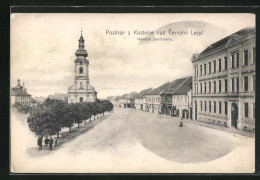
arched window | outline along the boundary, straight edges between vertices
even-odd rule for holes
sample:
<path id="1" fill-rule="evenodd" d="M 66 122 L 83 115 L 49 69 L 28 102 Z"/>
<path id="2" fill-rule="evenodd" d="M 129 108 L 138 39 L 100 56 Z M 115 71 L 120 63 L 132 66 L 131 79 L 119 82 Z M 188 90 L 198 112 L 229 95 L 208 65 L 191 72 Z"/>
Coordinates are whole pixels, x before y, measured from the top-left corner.
<path id="1" fill-rule="evenodd" d="M 80 89 L 83 89 L 83 84 L 84 83 L 80 82 Z"/>
<path id="2" fill-rule="evenodd" d="M 83 72 L 83 67 L 80 67 L 79 69 L 79 73 L 82 74 Z"/>
<path id="3" fill-rule="evenodd" d="M 83 97 L 80 97 L 80 102 L 83 102 Z"/>

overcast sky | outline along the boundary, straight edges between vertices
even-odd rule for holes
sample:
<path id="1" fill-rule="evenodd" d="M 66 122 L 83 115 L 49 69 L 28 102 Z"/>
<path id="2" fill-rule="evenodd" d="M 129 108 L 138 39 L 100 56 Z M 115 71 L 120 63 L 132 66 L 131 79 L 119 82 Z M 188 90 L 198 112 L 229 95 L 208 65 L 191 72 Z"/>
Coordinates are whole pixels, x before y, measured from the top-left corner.
<path id="1" fill-rule="evenodd" d="M 80 30 L 82 29 L 85 42 L 85 47 L 89 55 L 87 58 L 90 62 L 89 71 L 90 84 L 95 87 L 98 94 L 98 98 L 104 98 L 111 95 L 120 95 L 134 91 L 140 91 L 145 88 L 156 87 L 168 81 L 172 81 L 177 78 L 192 75 L 192 66 L 190 59 L 193 53 L 199 53 L 212 43 L 245 27 L 254 26 L 255 18 L 253 14 L 11 14 L 11 86 L 16 86 L 18 77 L 24 82 L 28 92 L 33 96 L 47 96 L 56 92 L 60 92 L 67 93 L 67 88 L 73 84 L 74 62 L 76 58 L 75 53 L 78 47 L 78 40 L 80 36 Z M 180 29 L 187 30 L 203 30 L 203 36 L 173 36 L 174 41 L 157 41 L 144 43 L 140 43 L 137 38 L 142 38 L 147 36 L 127 35 L 127 31 L 140 30 L 148 30 L 152 31 L 166 28 L 176 30 Z M 106 30 L 116 31 L 117 30 L 126 31 L 126 35 L 107 35 Z"/>

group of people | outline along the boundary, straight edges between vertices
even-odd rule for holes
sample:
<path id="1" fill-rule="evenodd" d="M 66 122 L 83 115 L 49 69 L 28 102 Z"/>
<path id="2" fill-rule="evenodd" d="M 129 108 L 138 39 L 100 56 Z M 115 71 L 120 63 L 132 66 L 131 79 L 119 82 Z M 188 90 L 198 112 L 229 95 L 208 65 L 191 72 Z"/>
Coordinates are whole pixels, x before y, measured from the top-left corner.
<path id="1" fill-rule="evenodd" d="M 52 150 L 53 140 L 51 136 L 49 139 L 47 135 L 44 140 L 45 145 L 45 149 L 49 149 Z M 43 141 L 41 136 L 39 136 L 37 142 L 38 147 L 39 145 L 39 150 L 42 150 L 42 141 Z M 55 142 L 53 143 L 55 143 L 54 147 L 57 147 L 57 138 L 55 138 Z"/>

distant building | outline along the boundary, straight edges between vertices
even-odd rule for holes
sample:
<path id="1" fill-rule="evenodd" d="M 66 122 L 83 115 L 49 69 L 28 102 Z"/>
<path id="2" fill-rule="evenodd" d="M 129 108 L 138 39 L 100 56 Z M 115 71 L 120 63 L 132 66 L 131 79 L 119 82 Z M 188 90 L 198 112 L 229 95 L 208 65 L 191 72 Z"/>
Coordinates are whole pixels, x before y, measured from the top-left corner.
<path id="1" fill-rule="evenodd" d="M 145 111 L 155 113 L 161 113 L 161 95 L 160 95 L 170 84 L 170 82 L 168 82 L 164 84 L 159 87 L 152 90 L 147 93 L 145 97 L 146 97 L 145 107 Z"/>
<path id="2" fill-rule="evenodd" d="M 52 94 L 47 97 L 51 99 L 61 100 L 65 102 L 68 102 L 68 96 L 70 95 L 66 94 L 60 93 L 54 93 L 56 94 Z"/>
<path id="3" fill-rule="evenodd" d="M 136 92 L 134 92 L 130 94 L 127 100 L 127 107 L 130 108 L 135 108 L 135 99 L 138 95 L 138 93 Z"/>
<path id="4" fill-rule="evenodd" d="M 68 103 L 87 102 L 95 102 L 97 99 L 97 93 L 94 88 L 95 87 L 90 86 L 89 81 L 89 62 L 86 58 L 88 55 L 87 51 L 84 48 L 84 39 L 81 31 L 81 35 L 79 41 L 78 49 L 75 54 L 77 58 L 74 62 L 74 69 L 75 73 L 74 78 L 74 84 L 68 88 Z"/>
<path id="5" fill-rule="evenodd" d="M 125 94 L 121 96 L 119 100 L 119 107 L 122 108 L 127 108 L 127 95 L 129 94 Z"/>
<path id="6" fill-rule="evenodd" d="M 24 82 L 22 87 L 20 84 L 20 79 L 18 79 L 18 83 L 15 87 L 11 88 L 11 105 L 18 104 L 31 106 L 31 95 L 27 93 L 27 91 L 24 85 Z"/>
<path id="7" fill-rule="evenodd" d="M 255 50 L 256 32 L 255 28 L 245 28 L 231 35 L 212 44 L 199 54 L 194 54 L 191 59 L 194 68 L 193 79 L 193 93 L 192 97 L 193 105 L 193 119 L 196 120 L 239 129 L 254 131 L 255 129 L 255 88 L 256 84 L 255 79 L 256 49 Z"/>
<path id="8" fill-rule="evenodd" d="M 144 106 L 143 104 L 145 99 L 145 95 L 150 91 L 153 89 L 151 88 L 143 90 L 135 97 L 135 108 L 140 110 L 144 110 Z"/>

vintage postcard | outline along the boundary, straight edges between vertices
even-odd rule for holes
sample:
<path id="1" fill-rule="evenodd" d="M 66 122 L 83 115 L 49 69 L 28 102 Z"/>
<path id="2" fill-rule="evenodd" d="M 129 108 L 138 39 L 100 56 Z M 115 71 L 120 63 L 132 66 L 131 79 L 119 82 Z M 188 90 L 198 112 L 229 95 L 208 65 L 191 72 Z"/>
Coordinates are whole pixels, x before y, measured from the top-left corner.
<path id="1" fill-rule="evenodd" d="M 11 26 L 10 93 L 10 131 L 11 135 L 10 172 L 15 173 L 251 173 L 255 172 L 255 94 L 256 34 L 254 14 L 225 13 L 184 13 L 57 13 L 10 13 Z"/>

